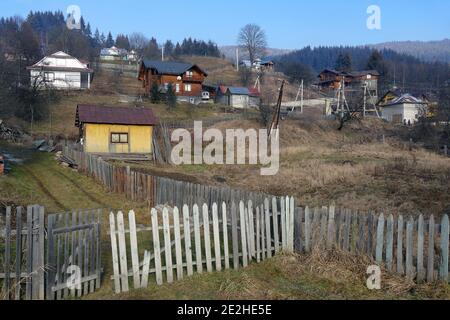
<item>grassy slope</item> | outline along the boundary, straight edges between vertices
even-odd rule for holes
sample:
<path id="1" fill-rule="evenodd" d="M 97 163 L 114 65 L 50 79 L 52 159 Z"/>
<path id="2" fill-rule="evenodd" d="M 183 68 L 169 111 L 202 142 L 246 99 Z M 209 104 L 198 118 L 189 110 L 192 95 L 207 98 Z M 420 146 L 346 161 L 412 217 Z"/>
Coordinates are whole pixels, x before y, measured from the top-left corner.
<path id="1" fill-rule="evenodd" d="M 305 120 L 283 122 L 281 129 L 281 160 L 279 173 L 275 176 L 264 177 L 260 176 L 259 168 L 254 166 L 208 166 L 204 165 L 172 167 L 144 164 L 137 166 L 146 170 L 163 172 L 190 181 L 205 182 L 216 185 L 221 185 L 215 180 L 218 176 L 226 179 L 226 185 L 256 191 L 262 191 L 276 195 L 294 195 L 301 205 L 317 206 L 330 205 L 333 201 L 339 206 L 361 211 L 371 210 L 407 214 L 440 214 L 450 211 L 450 160 L 418 147 L 409 152 L 407 144 L 395 137 L 396 128 L 378 121 L 371 121 L 350 124 L 341 132 L 336 130 L 337 124 L 330 121 L 314 121 Z M 234 121 L 217 124 L 217 128 L 222 130 L 226 128 L 258 128 L 259 124 L 246 121 Z M 383 134 L 387 136 L 394 134 L 385 144 L 380 142 Z"/>
<path id="2" fill-rule="evenodd" d="M 365 276 L 364 269 L 373 262 L 341 254 L 332 253 L 328 256 L 280 256 L 260 264 L 253 264 L 245 270 L 198 275 L 170 285 L 156 286 L 152 280 L 149 288 L 142 290 L 134 290 L 127 294 L 113 295 L 111 277 L 112 272 L 109 239 L 107 235 L 107 224 L 104 224 L 102 245 L 105 273 L 102 288 L 95 294 L 85 297 L 87 299 L 423 299 L 427 298 L 450 299 L 450 287 L 442 285 L 417 286 L 406 280 L 387 275 L 381 291 L 369 291 L 365 286 Z M 106 206 L 125 209 L 136 208 L 138 224 L 148 224 L 148 215 L 145 205 L 130 202 L 119 195 L 111 194 L 92 180 L 57 164 L 50 154 L 22 152 L 29 160 L 22 166 L 15 166 L 10 175 L 0 178 L 0 187 L 2 198 L 17 204 L 39 203 L 46 206 L 48 212 L 62 212 L 69 208 L 97 208 Z M 140 242 L 141 251 L 148 248 L 150 240 L 143 237 Z M 12 152 L 19 154 L 17 149 Z"/>
<path id="3" fill-rule="evenodd" d="M 39 204 L 45 206 L 48 212 L 64 212 L 73 209 L 83 209 L 106 208 L 127 209 L 134 208 L 136 204 L 129 202 L 122 196 L 108 193 L 103 187 L 96 183 L 90 178 L 81 175 L 67 168 L 61 166 L 53 159 L 53 155 L 40 153 L 35 153 L 22 165 L 13 167 L 11 172 L 6 176 L 0 178 L 0 201 L 6 203 L 12 203 L 19 205 Z"/>
<path id="4" fill-rule="evenodd" d="M 442 284 L 416 285 L 409 281 L 385 273 L 383 274 L 381 291 L 371 291 L 367 289 L 365 270 L 370 262 L 356 259 L 352 257 L 331 253 L 324 256 L 278 256 L 259 264 L 251 264 L 248 268 L 238 271 L 230 270 L 208 274 L 196 274 L 192 277 L 174 283 L 157 286 L 152 279 L 147 289 L 133 290 L 128 293 L 111 296 L 109 287 L 104 287 L 98 292 L 85 298 L 87 299 L 160 300 L 252 300 L 256 299 L 267 300 L 279 300 L 356 299 L 360 300 L 369 299 L 385 299 L 389 300 L 408 299 L 450 299 L 450 286 Z"/>

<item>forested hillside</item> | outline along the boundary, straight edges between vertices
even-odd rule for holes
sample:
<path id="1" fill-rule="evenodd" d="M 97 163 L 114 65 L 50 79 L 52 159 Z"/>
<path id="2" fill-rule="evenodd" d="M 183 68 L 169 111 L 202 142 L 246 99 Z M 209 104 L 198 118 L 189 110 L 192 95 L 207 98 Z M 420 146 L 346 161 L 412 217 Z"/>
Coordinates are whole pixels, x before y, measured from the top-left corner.
<path id="1" fill-rule="evenodd" d="M 450 63 L 450 39 L 445 39 L 440 41 L 399 41 L 382 43 L 370 46 L 379 49 L 390 49 L 399 53 L 403 53 L 411 55 L 425 61 L 433 62 L 438 61 L 443 62 Z"/>
<path id="2" fill-rule="evenodd" d="M 432 63 L 423 61 L 410 55 L 397 53 L 396 51 L 386 49 L 378 51 L 368 47 L 319 47 L 315 48 L 307 47 L 306 48 L 278 57 L 278 70 L 286 73 L 294 73 L 295 70 L 303 70 L 294 76 L 298 78 L 303 76 L 309 80 L 312 73 L 316 74 L 326 68 L 330 68 L 337 69 L 342 68 L 342 60 L 346 60 L 344 64 L 347 71 L 356 70 L 375 69 L 382 74 L 382 81 L 385 86 L 392 86 L 403 87 L 407 90 L 412 91 L 419 89 L 423 90 L 440 87 L 444 81 L 448 80 L 450 75 L 450 68 L 448 64 L 437 62 Z"/>

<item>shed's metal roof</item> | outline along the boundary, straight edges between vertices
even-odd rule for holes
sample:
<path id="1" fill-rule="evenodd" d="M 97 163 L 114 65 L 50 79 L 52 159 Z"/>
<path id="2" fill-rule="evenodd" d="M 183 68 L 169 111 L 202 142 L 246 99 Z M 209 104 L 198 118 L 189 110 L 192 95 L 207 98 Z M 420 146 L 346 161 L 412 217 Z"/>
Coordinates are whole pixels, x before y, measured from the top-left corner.
<path id="1" fill-rule="evenodd" d="M 81 123 L 110 124 L 135 125 L 155 125 L 157 121 L 152 110 L 147 108 L 129 107 L 115 107 L 91 105 L 77 105 L 76 122 L 76 126 L 80 126 Z"/>
<path id="2" fill-rule="evenodd" d="M 250 95 L 250 92 L 248 88 L 242 87 L 228 87 L 228 92 L 229 90 L 230 94 L 237 95 Z"/>

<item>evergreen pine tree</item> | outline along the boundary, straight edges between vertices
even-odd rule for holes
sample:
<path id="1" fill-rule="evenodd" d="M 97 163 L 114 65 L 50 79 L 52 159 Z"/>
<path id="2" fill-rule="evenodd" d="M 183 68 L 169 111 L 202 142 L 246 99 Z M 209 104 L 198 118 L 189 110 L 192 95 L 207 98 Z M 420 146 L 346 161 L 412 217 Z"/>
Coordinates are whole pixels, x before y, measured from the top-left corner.
<path id="1" fill-rule="evenodd" d="M 150 90 L 150 97 L 151 103 L 156 104 L 160 102 L 161 100 L 161 95 L 158 84 L 155 82 L 153 82 L 153 83 Z"/>
<path id="2" fill-rule="evenodd" d="M 177 99 L 176 95 L 174 91 L 173 85 L 170 83 L 167 88 L 166 98 L 166 102 L 167 106 L 171 109 L 173 109 L 176 107 Z"/>
<path id="3" fill-rule="evenodd" d="M 111 32 L 109 32 L 106 40 L 105 45 L 108 48 L 113 47 L 115 44 L 114 40 L 112 36 Z"/>

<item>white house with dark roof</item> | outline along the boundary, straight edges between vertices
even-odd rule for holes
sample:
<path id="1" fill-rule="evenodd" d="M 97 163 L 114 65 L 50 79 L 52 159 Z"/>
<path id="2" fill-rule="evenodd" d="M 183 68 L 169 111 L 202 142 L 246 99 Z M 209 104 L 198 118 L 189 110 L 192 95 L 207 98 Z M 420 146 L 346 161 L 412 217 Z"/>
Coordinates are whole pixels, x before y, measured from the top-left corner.
<path id="1" fill-rule="evenodd" d="M 418 122 L 419 118 L 425 115 L 427 111 L 428 104 L 424 101 L 409 94 L 404 94 L 380 106 L 382 114 L 382 118 L 390 122 L 399 123 L 409 123 L 413 124 Z"/>
<path id="2" fill-rule="evenodd" d="M 45 57 L 34 65 L 27 67 L 30 72 L 31 85 L 43 88 L 51 88 L 61 90 L 75 90 L 90 89 L 93 75 L 93 70 L 89 68 L 89 64 L 81 61 L 61 51 Z"/>

